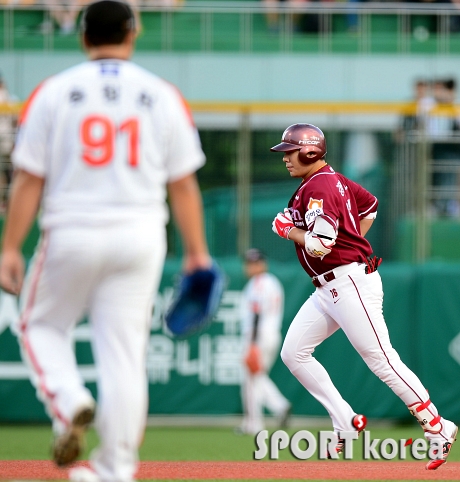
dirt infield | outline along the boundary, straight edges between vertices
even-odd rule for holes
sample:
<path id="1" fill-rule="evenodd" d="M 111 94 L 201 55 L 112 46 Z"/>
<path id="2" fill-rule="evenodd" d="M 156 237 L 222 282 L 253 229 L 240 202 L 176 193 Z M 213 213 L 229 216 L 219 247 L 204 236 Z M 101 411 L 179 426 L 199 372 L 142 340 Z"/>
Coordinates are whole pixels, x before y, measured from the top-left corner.
<path id="1" fill-rule="evenodd" d="M 424 468 L 424 462 L 351 462 L 337 461 L 315 462 L 223 462 L 199 461 L 169 462 L 141 462 L 137 479 L 175 479 L 179 480 L 192 479 L 260 479 L 350 480 L 460 480 L 460 462 L 448 463 L 439 470 L 427 472 Z M 58 469 L 55 465 L 48 461 L 40 461 L 24 460 L 22 461 L 0 461 L 0 479 L 7 480 L 34 480 L 67 479 L 67 471 Z M 87 465 L 84 461 L 81 465 Z"/>

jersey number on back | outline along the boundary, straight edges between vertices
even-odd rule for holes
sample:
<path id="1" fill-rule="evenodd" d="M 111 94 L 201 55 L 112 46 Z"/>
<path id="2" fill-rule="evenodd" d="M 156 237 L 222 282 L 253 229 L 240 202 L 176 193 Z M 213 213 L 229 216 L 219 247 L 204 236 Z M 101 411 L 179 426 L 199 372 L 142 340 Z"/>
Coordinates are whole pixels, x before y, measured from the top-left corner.
<path id="1" fill-rule="evenodd" d="M 114 154 L 117 135 L 124 133 L 127 135 L 127 152 L 128 164 L 132 167 L 137 167 L 139 160 L 138 152 L 139 140 L 139 122 L 137 118 L 129 118 L 117 127 L 108 117 L 93 115 L 85 118 L 82 123 L 80 129 L 81 139 L 83 146 L 83 153 L 82 157 L 85 163 L 94 167 L 99 167 L 107 165 L 112 161 Z"/>

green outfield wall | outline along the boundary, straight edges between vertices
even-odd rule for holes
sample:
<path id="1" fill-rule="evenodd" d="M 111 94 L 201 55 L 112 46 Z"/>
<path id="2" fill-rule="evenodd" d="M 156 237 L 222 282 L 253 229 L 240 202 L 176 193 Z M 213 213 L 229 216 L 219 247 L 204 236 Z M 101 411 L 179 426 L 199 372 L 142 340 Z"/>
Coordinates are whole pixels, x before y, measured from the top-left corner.
<path id="1" fill-rule="evenodd" d="M 153 314 L 148 356 L 149 397 L 149 414 L 241 414 L 239 391 L 241 376 L 241 346 L 239 334 L 239 296 L 245 282 L 240 260 L 233 257 L 218 259 L 227 275 L 228 285 L 216 320 L 208 331 L 189 340 L 172 340 L 164 329 L 162 315 L 171 297 L 175 277 L 180 269 L 180 261 L 174 258 L 167 261 L 155 309 Z M 422 265 L 386 262 L 380 268 L 385 293 L 384 310 L 393 344 L 403 359 L 420 377 L 443 415 L 459 422 L 460 378 L 460 263 L 429 263 Z M 357 412 L 364 413 L 369 417 L 380 417 L 404 420 L 411 418 L 403 403 L 380 381 L 373 375 L 348 342 L 340 330 L 316 349 L 315 356 L 327 368 L 340 391 Z M 21 361 L 17 342 L 9 325 L 19 315 L 15 297 L 0 293 L 0 422 L 20 422 L 43 421 L 47 418 L 28 379 L 28 371 Z M 309 279 L 295 262 L 271 262 L 270 268 L 282 281 L 287 294 L 283 327 L 284 333 L 297 311 L 314 289 Z M 293 403 L 294 415 L 327 416 L 324 409 L 306 392 L 279 359 L 271 373 L 282 391 Z M 81 371 L 89 387 L 96 393 L 96 373 L 91 352 L 90 340 L 91 336 L 90 325 L 85 321 L 77 327 L 74 340 Z"/>

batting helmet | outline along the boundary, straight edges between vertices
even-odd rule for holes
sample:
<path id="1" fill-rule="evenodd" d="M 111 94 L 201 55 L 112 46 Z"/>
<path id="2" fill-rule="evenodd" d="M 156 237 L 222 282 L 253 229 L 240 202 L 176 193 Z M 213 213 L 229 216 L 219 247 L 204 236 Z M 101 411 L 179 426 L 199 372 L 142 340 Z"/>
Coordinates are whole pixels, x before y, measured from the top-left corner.
<path id="1" fill-rule="evenodd" d="M 325 157 L 327 150 L 325 137 L 322 131 L 317 127 L 311 124 L 295 124 L 288 127 L 283 134 L 281 143 L 269 149 L 274 152 L 287 152 L 295 150 L 299 150 L 299 161 L 305 164 L 311 164 Z"/>

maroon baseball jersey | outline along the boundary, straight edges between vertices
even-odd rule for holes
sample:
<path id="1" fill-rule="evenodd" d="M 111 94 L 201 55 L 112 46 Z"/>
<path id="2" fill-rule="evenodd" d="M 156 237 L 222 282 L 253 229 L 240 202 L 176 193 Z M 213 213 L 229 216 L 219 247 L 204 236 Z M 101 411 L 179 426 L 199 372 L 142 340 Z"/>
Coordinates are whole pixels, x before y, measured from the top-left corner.
<path id="1" fill-rule="evenodd" d="M 335 172 L 330 165 L 326 165 L 302 182 L 290 200 L 288 205 L 295 227 L 309 232 L 313 227 L 316 217 L 321 216 L 333 226 L 338 233 L 336 243 L 333 247 L 331 252 L 322 259 L 309 256 L 303 246 L 295 243 L 297 255 L 304 270 L 312 277 L 319 275 L 340 266 L 355 262 L 364 262 L 367 256 L 372 254 L 371 244 L 360 234 L 360 220 L 376 212 L 378 204 L 378 199 L 358 184 Z"/>

